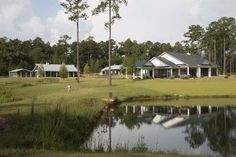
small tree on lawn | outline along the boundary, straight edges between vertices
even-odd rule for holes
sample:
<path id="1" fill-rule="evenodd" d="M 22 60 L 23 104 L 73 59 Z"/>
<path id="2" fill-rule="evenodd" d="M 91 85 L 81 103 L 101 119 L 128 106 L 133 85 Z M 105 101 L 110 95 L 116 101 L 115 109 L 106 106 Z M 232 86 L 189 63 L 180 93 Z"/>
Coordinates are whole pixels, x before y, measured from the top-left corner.
<path id="1" fill-rule="evenodd" d="M 90 72 L 90 65 L 89 67 L 88 62 L 84 67 L 84 74 L 89 74 Z"/>
<path id="2" fill-rule="evenodd" d="M 60 77 L 64 79 L 68 77 L 68 70 L 65 65 L 64 63 L 60 66 L 59 75 Z"/>

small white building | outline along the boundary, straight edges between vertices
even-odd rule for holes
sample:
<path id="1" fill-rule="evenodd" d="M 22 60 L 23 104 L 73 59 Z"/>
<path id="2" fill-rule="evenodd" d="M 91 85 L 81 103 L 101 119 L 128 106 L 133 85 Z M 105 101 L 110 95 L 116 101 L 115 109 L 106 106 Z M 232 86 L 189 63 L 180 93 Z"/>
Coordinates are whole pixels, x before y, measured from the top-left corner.
<path id="1" fill-rule="evenodd" d="M 37 77 L 38 77 L 38 70 L 44 71 L 43 72 L 43 76 L 46 77 L 59 77 L 59 73 L 61 65 L 62 64 L 51 64 L 47 63 L 45 64 L 36 64 L 33 70 L 32 69 L 32 74 Z M 77 68 L 73 65 L 65 65 L 68 71 L 68 77 L 76 77 L 77 75 Z"/>
<path id="2" fill-rule="evenodd" d="M 122 73 L 122 71 L 123 65 L 112 65 L 111 68 L 111 75 L 121 75 Z M 109 74 L 109 67 L 107 67 L 103 68 L 100 72 L 100 75 L 104 75 L 102 76 L 107 75 Z"/>
<path id="3" fill-rule="evenodd" d="M 218 66 L 210 62 L 206 59 L 198 55 L 192 54 L 181 53 L 171 52 L 166 52 L 159 55 L 161 56 L 151 58 L 150 60 L 138 62 L 137 61 L 136 66 L 139 70 L 138 76 L 139 74 L 141 79 L 146 78 L 165 78 L 189 76 L 194 77 L 202 77 L 202 76 L 206 77 L 217 76 L 218 74 Z"/>
<path id="4" fill-rule="evenodd" d="M 9 77 L 16 77 L 14 78 L 23 77 L 31 77 L 31 71 L 27 69 L 14 69 L 16 70 L 9 71 Z"/>

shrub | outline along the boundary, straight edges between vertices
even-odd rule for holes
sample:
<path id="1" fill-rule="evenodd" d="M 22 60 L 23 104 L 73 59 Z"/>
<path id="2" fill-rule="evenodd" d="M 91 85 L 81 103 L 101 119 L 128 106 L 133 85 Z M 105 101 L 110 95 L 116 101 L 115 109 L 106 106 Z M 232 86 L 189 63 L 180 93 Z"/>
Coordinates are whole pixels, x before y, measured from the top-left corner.
<path id="1" fill-rule="evenodd" d="M 64 79 L 68 77 L 68 70 L 65 65 L 64 63 L 63 63 L 60 68 L 59 72 L 59 76 Z"/>
<path id="2" fill-rule="evenodd" d="M 89 74 L 90 72 L 90 65 L 89 67 L 88 62 L 84 67 L 83 73 L 84 71 L 85 74 Z"/>

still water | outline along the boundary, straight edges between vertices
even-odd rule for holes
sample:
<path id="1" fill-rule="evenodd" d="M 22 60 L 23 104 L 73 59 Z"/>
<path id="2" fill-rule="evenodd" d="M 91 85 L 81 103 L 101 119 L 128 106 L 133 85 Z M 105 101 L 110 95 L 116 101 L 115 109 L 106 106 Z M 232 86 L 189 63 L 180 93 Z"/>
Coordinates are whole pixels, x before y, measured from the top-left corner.
<path id="1" fill-rule="evenodd" d="M 122 105 L 118 108 L 105 108 L 102 116 L 97 127 L 94 131 L 90 139 L 87 144 L 91 149 L 107 151 L 110 149 L 115 151 L 124 150 L 131 150 L 142 151 L 147 150 L 156 152 L 159 151 L 177 152 L 187 154 L 200 154 L 208 156 L 236 156 L 236 107 L 194 106 L 188 107 L 166 106 L 126 106 Z"/>

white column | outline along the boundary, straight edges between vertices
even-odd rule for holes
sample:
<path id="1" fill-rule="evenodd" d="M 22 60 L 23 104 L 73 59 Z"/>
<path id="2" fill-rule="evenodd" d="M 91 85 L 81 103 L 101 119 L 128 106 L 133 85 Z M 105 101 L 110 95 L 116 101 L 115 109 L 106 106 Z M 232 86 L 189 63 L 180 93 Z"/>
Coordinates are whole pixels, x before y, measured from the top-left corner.
<path id="1" fill-rule="evenodd" d="M 209 113 L 212 113 L 212 106 L 209 106 Z"/>
<path id="2" fill-rule="evenodd" d="M 170 77 L 173 77 L 173 68 L 171 68 L 170 71 Z"/>
<path id="3" fill-rule="evenodd" d="M 201 114 L 201 106 L 197 106 L 197 110 L 199 117 Z"/>
<path id="4" fill-rule="evenodd" d="M 136 107 L 134 105 L 133 107 L 133 113 L 137 112 L 136 111 Z"/>
<path id="5" fill-rule="evenodd" d="M 172 106 L 170 111 L 172 116 L 173 112 L 173 107 Z"/>
<path id="6" fill-rule="evenodd" d="M 201 76 L 201 67 L 198 67 L 197 70 L 197 77 L 200 78 Z"/>
<path id="7" fill-rule="evenodd" d="M 126 113 L 128 113 L 128 106 L 126 104 Z"/>
<path id="8" fill-rule="evenodd" d="M 153 75 L 152 77 L 155 78 L 155 69 L 153 68 L 152 76 Z"/>
<path id="9" fill-rule="evenodd" d="M 144 107 L 142 105 L 141 107 L 141 115 L 143 115 L 144 111 Z"/>
<path id="10" fill-rule="evenodd" d="M 187 67 L 187 76 L 191 75 L 189 73 L 189 67 Z"/>
<path id="11" fill-rule="evenodd" d="M 211 77 L 212 75 L 212 70 L 210 66 L 208 69 L 208 77 Z"/>
<path id="12" fill-rule="evenodd" d="M 188 107 L 187 111 L 187 115 L 190 116 L 190 109 Z"/>
<path id="13" fill-rule="evenodd" d="M 143 69 L 141 69 L 140 72 L 140 78 L 143 79 Z"/>
<path id="14" fill-rule="evenodd" d="M 128 79 L 127 67 L 125 70 L 126 79 Z"/>
<path id="15" fill-rule="evenodd" d="M 178 72 L 178 76 L 181 76 L 181 69 L 179 67 Z"/>

